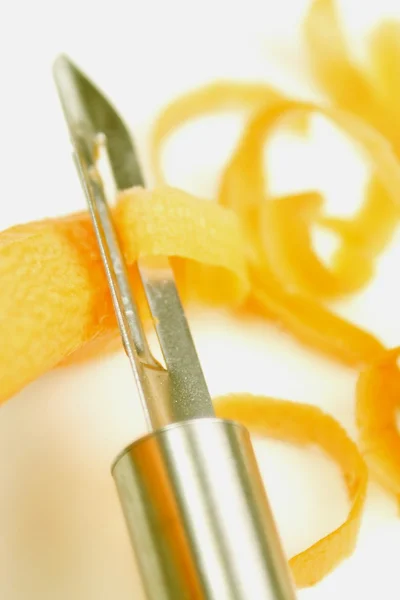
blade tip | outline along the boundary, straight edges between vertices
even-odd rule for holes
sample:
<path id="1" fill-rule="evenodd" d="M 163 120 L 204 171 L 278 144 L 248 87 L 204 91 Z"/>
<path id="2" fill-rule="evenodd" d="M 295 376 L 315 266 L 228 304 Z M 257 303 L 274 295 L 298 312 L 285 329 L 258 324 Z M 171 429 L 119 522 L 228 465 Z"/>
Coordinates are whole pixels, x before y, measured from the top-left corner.
<path id="1" fill-rule="evenodd" d="M 55 59 L 53 62 L 52 68 L 53 74 L 56 78 L 59 74 L 67 69 L 71 69 L 72 66 L 73 68 L 73 64 L 68 55 L 64 53 L 60 53 Z"/>

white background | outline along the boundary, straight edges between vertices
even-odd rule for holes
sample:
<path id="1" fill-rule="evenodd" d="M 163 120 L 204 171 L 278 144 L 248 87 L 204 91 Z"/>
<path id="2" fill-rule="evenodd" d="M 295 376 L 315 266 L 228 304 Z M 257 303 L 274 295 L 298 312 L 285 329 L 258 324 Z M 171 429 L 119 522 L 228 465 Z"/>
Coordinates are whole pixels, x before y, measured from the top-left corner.
<path id="1" fill-rule="evenodd" d="M 65 127 L 51 77 L 51 64 L 58 51 L 68 52 L 117 104 L 134 133 L 146 163 L 146 138 L 152 119 L 166 102 L 193 86 L 222 77 L 270 81 L 304 97 L 310 93 L 299 41 L 299 22 L 308 3 L 300 0 L 208 0 L 97 1 L 93 0 L 0 2 L 0 123 L 1 183 L 0 227 L 81 209 L 85 204 L 71 160 Z M 100 600 L 142 598 L 109 469 L 114 456 L 143 430 L 133 382 L 123 354 L 86 366 L 54 372 L 37 381 L 0 409 L 0 595 L 3 600 Z M 335 364 L 306 349 L 268 323 L 240 324 L 227 314 L 206 312 L 192 320 L 193 332 L 212 395 L 235 391 L 257 392 L 317 404 L 336 416 L 354 436 L 353 408 L 356 373 Z M 293 555 L 338 525 L 347 514 L 346 494 L 336 468 L 319 453 L 256 441 L 262 469 L 288 555 Z M 377 485 L 372 484 L 357 552 L 319 586 L 298 593 L 301 600 L 361 597 L 367 593 L 376 598 L 383 590 L 386 598 L 399 598 L 398 559 L 400 551 L 400 526 L 396 505 Z M 326 191 L 331 214 L 349 214 L 357 204 L 366 168 L 343 137 L 326 125 L 317 123 L 312 143 L 306 145 L 279 137 L 269 153 L 276 191 L 316 186 Z M 231 115 L 223 119 L 207 118 L 199 125 L 188 127 L 169 144 L 165 163 L 171 183 L 211 198 L 215 192 L 220 169 L 240 131 L 240 118 Z M 400 343 L 399 285 L 400 238 L 380 262 L 376 281 L 364 295 L 334 308 L 369 329 L 390 346 Z M 357 55 L 363 54 L 363 36 L 376 21 L 393 11 L 394 2 L 349 0 L 339 3 Z"/>

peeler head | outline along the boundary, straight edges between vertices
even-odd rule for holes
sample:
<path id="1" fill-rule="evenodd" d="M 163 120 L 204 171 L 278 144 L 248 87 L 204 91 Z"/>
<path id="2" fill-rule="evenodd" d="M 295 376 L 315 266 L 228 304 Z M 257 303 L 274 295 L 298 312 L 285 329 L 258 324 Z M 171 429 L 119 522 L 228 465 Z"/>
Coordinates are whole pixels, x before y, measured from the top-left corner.
<path id="1" fill-rule="evenodd" d="M 130 284 L 127 267 L 111 210 L 119 191 L 142 185 L 143 180 L 135 148 L 130 135 L 121 118 L 103 94 L 70 59 L 62 55 L 54 63 L 54 76 L 74 149 L 73 155 L 83 187 L 109 286 L 125 350 L 130 361 L 140 399 L 149 427 L 157 428 L 173 422 L 194 418 L 211 417 L 214 413 L 210 396 L 175 282 L 173 271 L 167 257 L 156 267 L 140 256 L 134 268 L 143 288 L 166 367 L 162 366 L 153 356 Z"/>
<path id="2" fill-rule="evenodd" d="M 78 139 L 83 140 L 88 148 L 92 148 L 93 142 L 101 133 L 107 138 L 107 148 L 117 189 L 122 190 L 145 185 L 133 142 L 123 121 L 106 97 L 97 88 L 67 56 L 61 54 L 54 63 L 53 70 L 55 80 L 60 93 L 60 98 L 64 113 L 74 145 L 77 143 Z"/>

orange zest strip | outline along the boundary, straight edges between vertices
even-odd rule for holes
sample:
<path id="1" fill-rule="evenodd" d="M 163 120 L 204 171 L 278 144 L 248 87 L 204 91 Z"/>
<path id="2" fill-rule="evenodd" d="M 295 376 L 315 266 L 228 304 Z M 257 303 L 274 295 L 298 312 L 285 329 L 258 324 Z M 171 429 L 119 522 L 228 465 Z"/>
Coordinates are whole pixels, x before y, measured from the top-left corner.
<path id="1" fill-rule="evenodd" d="M 397 205 L 377 176 L 373 176 L 368 183 L 365 200 L 358 213 L 356 219 L 350 220 L 322 217 L 319 221 L 321 225 L 326 227 L 337 233 L 345 242 L 339 249 L 335 257 L 336 263 L 342 263 L 343 270 L 346 259 L 346 253 L 350 258 L 352 249 L 371 264 L 390 243 L 397 228 L 399 220 L 399 210 Z"/>
<path id="2" fill-rule="evenodd" d="M 393 93 L 399 88 L 400 83 L 400 79 L 398 67 L 400 59 L 400 23 L 397 21 L 384 21 L 374 30 L 369 41 L 368 51 L 368 76 L 378 95 L 387 114 L 391 121 L 391 127 L 386 136 L 391 140 L 396 150 L 400 151 L 400 119 L 398 103 Z"/>
<path id="3" fill-rule="evenodd" d="M 399 79 L 397 66 L 400 59 L 400 23 L 392 21 L 383 22 L 373 32 L 368 44 L 368 62 L 366 66 L 360 66 L 352 58 L 341 29 L 337 6 L 334 0 L 314 0 L 305 20 L 304 27 L 305 44 L 310 65 L 316 82 L 330 101 L 340 108 L 350 112 L 363 119 L 382 134 L 398 157 L 400 152 L 400 115 L 396 98 L 397 83 Z M 341 235 L 345 232 L 356 238 L 359 244 L 361 239 L 369 240 L 368 244 L 363 243 L 367 250 L 377 244 L 376 253 L 380 253 L 391 240 L 397 220 L 394 207 L 381 183 L 373 178 L 368 189 L 366 201 L 355 221 L 337 223 L 338 227 L 336 231 Z M 340 249 L 336 261 L 346 264 L 346 258 Z M 325 223 L 334 225 L 331 219 L 327 219 Z"/>
<path id="4" fill-rule="evenodd" d="M 323 450 L 340 468 L 348 492 L 350 507 L 347 519 L 340 526 L 305 550 L 290 559 L 290 564 L 297 587 L 303 587 L 314 585 L 333 570 L 341 562 L 352 553 L 355 547 L 360 526 L 362 513 L 365 501 L 367 482 L 367 468 L 356 446 L 347 435 L 343 428 L 330 416 L 313 406 L 269 398 L 247 395 L 232 395 L 216 399 L 215 404 L 216 414 L 222 418 L 237 420 L 249 429 L 252 433 L 301 445 L 316 446 Z"/>
<path id="5" fill-rule="evenodd" d="M 314 0 L 306 17 L 303 30 L 308 61 L 315 81 L 333 104 L 358 116 L 373 126 L 390 139 L 393 129 L 393 125 L 378 93 L 367 74 L 352 58 L 340 25 L 340 21 L 335 0 Z"/>
<path id="6" fill-rule="evenodd" d="M 264 143 L 281 121 L 300 111 L 306 114 L 319 113 L 344 130 L 364 152 L 373 165 L 384 189 L 389 206 L 382 216 L 386 225 L 381 227 L 381 232 L 390 233 L 400 214 L 399 196 L 400 188 L 400 166 L 390 147 L 382 136 L 359 120 L 342 111 L 330 108 L 319 107 L 312 104 L 286 100 L 260 111 L 248 124 L 239 145 L 222 178 L 220 202 L 236 211 L 249 231 L 249 238 L 259 240 L 260 248 L 272 271 L 287 289 L 306 293 L 312 296 L 327 298 L 341 295 L 365 284 L 371 278 L 372 266 L 367 259 L 374 259 L 376 247 L 368 235 L 350 238 L 344 237 L 343 244 L 351 242 L 352 269 L 348 258 L 344 272 L 334 264 L 332 270 L 325 266 L 318 258 L 312 248 L 310 225 L 317 219 L 323 201 L 314 194 L 291 196 L 284 199 L 284 205 L 279 206 L 281 200 L 268 198 L 268 178 L 264 171 L 262 158 Z M 377 217 L 377 206 L 371 201 L 361 209 L 359 225 L 355 216 L 355 227 L 362 231 Z M 365 267 L 360 269 L 360 258 L 364 259 Z"/>
<path id="7" fill-rule="evenodd" d="M 400 151 L 400 118 L 395 96 L 398 85 L 398 62 L 400 55 L 400 46 L 399 41 L 400 23 L 390 21 L 384 22 L 377 27 L 370 38 L 368 48 L 368 64 L 360 66 L 352 58 L 340 25 L 340 21 L 335 0 L 314 0 L 305 20 L 304 31 L 305 45 L 310 66 L 316 83 L 333 104 L 360 117 L 384 135 L 398 155 Z"/>
<path id="8" fill-rule="evenodd" d="M 0 338 L 4 341 L 0 346 L 0 402 L 4 401 L 28 383 L 65 360 L 84 359 L 86 350 L 92 357 L 107 345 L 114 348 L 115 321 L 104 273 L 89 217 L 85 214 L 79 214 L 61 219 L 55 219 L 14 227 L 0 234 Z M 233 306 L 242 303 L 248 291 L 248 279 L 240 228 L 235 216 L 230 212 L 216 205 L 199 200 L 180 191 L 169 188 L 150 192 L 138 188 L 123 195 L 114 214 L 128 264 L 132 265 L 139 255 L 150 256 L 171 256 L 182 294 L 186 297 Z M 132 270 L 132 286 L 137 289 L 138 283 Z M 222 286 L 210 286 L 209 282 L 222 281 Z"/>
<path id="9" fill-rule="evenodd" d="M 361 244 L 354 243 L 354 250 L 350 259 L 349 243 L 345 248 L 341 245 L 341 253 L 347 261 L 345 270 L 343 263 L 334 262 L 332 270 L 324 265 L 314 250 L 311 232 L 312 226 L 320 220 L 323 207 L 323 197 L 319 194 L 310 192 L 276 199 L 265 204 L 262 209 L 263 224 L 262 233 L 268 259 L 270 264 L 274 266 L 274 271 L 287 289 L 300 290 L 311 296 L 330 297 L 354 292 L 365 286 L 371 279 L 373 272 L 372 265 Z M 341 233 L 338 225 L 336 231 Z"/>
<path id="10" fill-rule="evenodd" d="M 151 148 L 152 170 L 158 184 L 164 183 L 165 179 L 161 165 L 161 151 L 164 141 L 177 129 L 193 119 L 218 112 L 225 112 L 231 110 L 240 110 L 244 108 L 253 111 L 261 107 L 272 104 L 285 97 L 271 86 L 259 83 L 249 83 L 227 82 L 222 81 L 213 83 L 187 93 L 168 105 L 161 113 L 157 119 L 152 132 L 152 144 Z"/>
<path id="11" fill-rule="evenodd" d="M 400 406 L 400 371 L 398 365 L 398 361 L 400 354 L 400 347 L 389 351 L 377 362 L 371 365 L 360 374 L 357 388 L 356 414 L 359 431 L 359 443 L 368 465 L 379 481 L 391 492 L 400 498 L 400 436 L 396 422 L 398 410 Z"/>
<path id="12" fill-rule="evenodd" d="M 350 366 L 367 364 L 381 355 L 385 347 L 372 335 L 360 328 L 335 314 L 314 300 L 300 295 L 287 293 L 271 277 L 267 280 L 263 280 L 259 283 L 257 279 L 252 278 L 252 290 L 246 305 L 247 310 L 254 314 L 274 321 L 281 327 L 290 332 L 302 343 L 331 357 Z"/>

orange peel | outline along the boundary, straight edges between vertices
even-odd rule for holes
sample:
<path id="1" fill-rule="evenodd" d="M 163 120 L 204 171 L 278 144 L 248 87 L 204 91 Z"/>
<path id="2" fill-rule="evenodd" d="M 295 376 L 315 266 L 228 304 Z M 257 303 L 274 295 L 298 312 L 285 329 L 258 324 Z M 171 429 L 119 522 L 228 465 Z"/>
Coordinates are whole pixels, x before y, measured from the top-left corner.
<path id="1" fill-rule="evenodd" d="M 220 112 L 245 109 L 252 111 L 271 104 L 284 97 L 281 93 L 271 86 L 259 83 L 245 83 L 226 81 L 210 83 L 199 89 L 193 90 L 183 95 L 163 109 L 153 126 L 152 133 L 151 157 L 152 169 L 157 184 L 165 184 L 165 179 L 161 163 L 161 150 L 166 140 L 174 131 L 195 118 Z"/>
<path id="2" fill-rule="evenodd" d="M 0 279 L 2 287 L 0 298 L 0 336 L 3 341 L 0 348 L 0 402 L 4 401 L 28 383 L 65 360 L 72 361 L 95 355 L 107 345 L 111 348 L 115 347 L 116 324 L 105 277 L 90 220 L 88 214 L 77 214 L 65 218 L 48 220 L 14 227 L 0 234 Z M 170 256 L 176 273 L 180 290 L 184 297 L 216 304 L 230 305 L 241 304 L 248 291 L 248 278 L 240 227 L 234 215 L 221 207 L 197 199 L 183 192 L 169 188 L 150 192 L 139 188 L 122 194 L 115 212 L 115 218 L 128 264 L 132 266 L 139 256 Z M 138 283 L 132 270 L 132 285 L 137 291 Z M 210 285 L 210 282 L 222 282 L 221 286 Z"/>
<path id="3" fill-rule="evenodd" d="M 387 142 L 381 135 L 351 115 L 336 109 L 316 106 L 310 103 L 285 100 L 260 111 L 251 119 L 244 132 L 241 140 L 222 177 L 220 203 L 233 209 L 241 218 L 249 232 L 250 243 L 259 243 L 259 251 L 275 275 L 287 289 L 302 292 L 315 297 L 328 298 L 342 295 L 347 292 L 357 289 L 372 277 L 372 262 L 379 247 L 366 229 L 371 228 L 374 218 L 381 222 L 381 237 L 391 232 L 400 215 L 398 200 L 400 188 L 400 169 L 398 161 Z M 344 130 L 364 152 L 375 169 L 381 185 L 374 193 L 384 189 L 386 201 L 382 214 L 378 213 L 377 204 L 372 198 L 360 210 L 360 221 L 356 216 L 349 224 L 363 233 L 365 237 L 346 235 L 342 236 L 342 252 L 348 255 L 345 272 L 339 268 L 343 263 L 335 264 L 331 270 L 319 260 L 312 247 L 310 225 L 318 220 L 322 205 L 322 199 L 314 194 L 287 196 L 280 207 L 281 199 L 271 199 L 268 193 L 268 177 L 264 171 L 262 158 L 264 145 L 280 122 L 300 112 L 307 115 L 317 113 L 322 115 Z M 340 234 L 340 227 L 336 226 L 336 232 Z M 361 258 L 365 267 L 360 267 Z"/>
<path id="4" fill-rule="evenodd" d="M 333 531 L 305 550 L 290 559 L 289 563 L 298 587 L 307 587 L 315 584 L 327 575 L 354 551 L 357 540 L 366 494 L 368 476 L 366 465 L 356 446 L 343 429 L 333 418 L 314 406 L 264 397 L 238 394 L 215 399 L 216 414 L 220 417 L 239 421 L 253 433 L 263 437 L 272 438 L 303 446 L 314 446 L 323 450 L 325 454 L 339 466 L 348 492 L 350 507 L 346 520 Z"/>
<path id="5" fill-rule="evenodd" d="M 374 336 L 333 314 L 318 301 L 322 297 L 334 297 L 359 288 L 370 280 L 373 270 L 373 262 L 393 231 L 399 215 L 397 200 L 400 189 L 400 166 L 390 147 L 381 135 L 351 115 L 339 110 L 289 100 L 271 93 L 262 109 L 258 109 L 246 128 L 237 149 L 222 176 L 218 203 L 232 209 L 239 217 L 246 235 L 248 260 L 250 265 L 251 291 L 247 308 L 277 321 L 308 345 L 323 351 L 348 364 L 365 364 L 378 356 L 384 348 Z M 308 115 L 315 112 L 322 114 L 344 129 L 366 153 L 377 171 L 376 181 L 357 217 L 350 222 L 334 221 L 324 223 L 323 215 L 315 215 L 321 208 L 322 201 L 314 194 L 306 194 L 279 199 L 271 199 L 265 191 L 266 184 L 262 161 L 262 153 L 265 140 L 279 122 L 289 119 L 300 112 Z M 330 270 L 318 259 L 311 245 L 310 226 L 315 219 L 340 234 L 343 242 L 337 257 L 336 270 Z M 160 164 L 161 145 L 166 135 L 179 125 L 179 100 L 162 113 L 155 125 L 152 150 L 159 181 L 163 179 Z M 208 96 L 206 105 L 202 105 L 203 91 L 184 97 L 185 120 L 212 111 L 214 98 L 212 94 Z M 232 98 L 228 103 L 229 85 L 224 83 L 224 99 L 230 106 L 241 102 L 236 88 L 232 88 Z M 373 242 L 368 234 L 374 220 L 378 222 L 380 244 Z M 308 218 L 297 219 L 299 212 L 308 210 Z M 383 204 L 383 211 L 378 213 L 378 198 Z"/>
<path id="6" fill-rule="evenodd" d="M 400 347 L 389 351 L 378 361 L 372 364 L 360 374 L 357 387 L 356 414 L 359 433 L 359 443 L 368 465 L 376 477 L 384 486 L 388 490 L 400 498 L 400 436 L 396 421 L 397 413 L 400 406 L 400 372 L 397 362 L 400 355 Z"/>
<path id="7" fill-rule="evenodd" d="M 305 20 L 303 29 L 305 46 L 308 60 L 314 80 L 320 89 L 334 105 L 356 115 L 372 126 L 388 140 L 396 150 L 400 149 L 400 125 L 397 106 L 393 95 L 396 89 L 396 69 L 391 68 L 399 57 L 397 34 L 400 30 L 400 25 L 395 22 L 385 22 L 377 27 L 368 44 L 368 62 L 366 66 L 360 64 L 352 57 L 342 30 L 336 0 L 313 0 Z"/>

